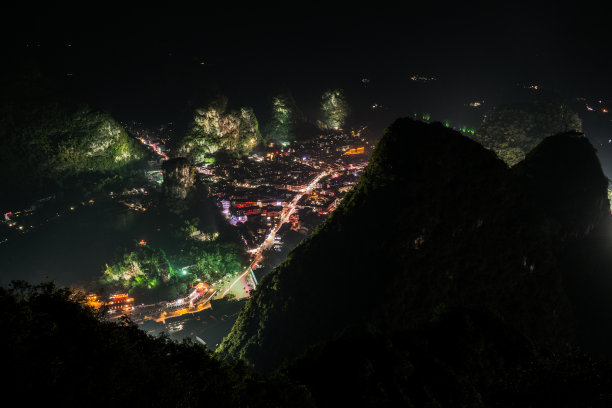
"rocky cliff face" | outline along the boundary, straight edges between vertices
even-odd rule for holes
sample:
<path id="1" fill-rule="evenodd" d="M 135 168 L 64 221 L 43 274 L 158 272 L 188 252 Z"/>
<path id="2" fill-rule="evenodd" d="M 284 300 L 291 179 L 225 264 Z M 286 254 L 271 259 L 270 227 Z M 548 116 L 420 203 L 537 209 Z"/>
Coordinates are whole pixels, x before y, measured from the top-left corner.
<path id="1" fill-rule="evenodd" d="M 520 165 L 511 170 L 491 152 L 469 139 L 438 124 L 430 125 L 402 119 L 391 125 L 377 146 L 364 176 L 322 227 L 293 251 L 285 262 L 263 279 L 260 286 L 244 308 L 232 331 L 218 351 L 223 358 L 242 358 L 257 367 L 267 369 L 278 366 L 285 358 L 295 357 L 312 345 L 330 340 L 347 327 L 368 324 L 385 331 L 418 329 L 457 308 L 465 308 L 495 316 L 535 344 L 557 350 L 563 349 L 576 339 L 574 306 L 565 288 L 571 273 L 560 259 L 566 249 L 608 219 L 606 181 L 593 148 L 586 139 L 574 134 L 560 135 L 546 140 Z"/>
<path id="2" fill-rule="evenodd" d="M 162 196 L 164 202 L 169 209 L 174 212 L 179 213 L 187 209 L 196 191 L 196 176 L 194 167 L 188 159 L 184 158 L 176 158 L 164 162 L 162 166 L 163 173 Z"/>

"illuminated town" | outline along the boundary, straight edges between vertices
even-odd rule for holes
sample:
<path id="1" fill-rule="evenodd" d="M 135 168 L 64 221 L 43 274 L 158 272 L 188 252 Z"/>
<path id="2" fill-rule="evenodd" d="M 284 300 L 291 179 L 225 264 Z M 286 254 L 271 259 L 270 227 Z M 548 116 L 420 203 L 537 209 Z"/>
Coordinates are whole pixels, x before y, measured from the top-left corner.
<path id="1" fill-rule="evenodd" d="M 0 71 L 0 344 L 6 376 L 0 384 L 0 402 L 29 406 L 317 408 L 329 407 L 612 408 L 612 95 L 610 38 L 612 27 L 605 4 L 590 2 L 543 4 L 536 2 L 387 4 L 201 3 L 197 9 L 172 3 L 167 8 L 54 7 L 5 10 Z"/>
<path id="2" fill-rule="evenodd" d="M 135 322 L 150 328 L 151 332 L 168 331 L 175 336 L 180 336 L 184 319 L 196 313 L 211 309 L 211 305 L 229 295 L 235 300 L 247 298 L 260 279 L 277 264 L 269 255 L 282 252 L 285 246 L 294 247 L 324 221 L 357 182 L 366 166 L 371 149 L 368 141 L 361 136 L 364 127 L 350 132 L 336 131 L 300 143 L 269 143 L 259 151 L 225 165 L 196 164 L 198 176 L 210 186 L 210 194 L 216 201 L 218 209 L 226 221 L 239 231 L 251 260 L 248 268 L 217 282 L 198 282 L 182 297 L 145 305 L 124 294 L 111 295 L 107 302 L 88 302 L 97 307 L 107 307 L 110 320 L 126 315 Z M 148 190 L 163 182 L 159 165 L 168 158 L 162 137 L 139 136 L 139 140 L 161 158 L 146 171 L 151 184 L 113 197 L 132 211 L 146 211 Z M 191 237 L 200 240 L 210 240 L 216 237 L 196 231 Z M 135 134 L 143 135 L 148 133 L 131 128 Z M 146 246 L 146 240 L 140 240 L 137 245 Z M 185 274 L 190 267 L 182 268 Z M 93 298 L 98 299 L 96 294 L 89 294 Z"/>

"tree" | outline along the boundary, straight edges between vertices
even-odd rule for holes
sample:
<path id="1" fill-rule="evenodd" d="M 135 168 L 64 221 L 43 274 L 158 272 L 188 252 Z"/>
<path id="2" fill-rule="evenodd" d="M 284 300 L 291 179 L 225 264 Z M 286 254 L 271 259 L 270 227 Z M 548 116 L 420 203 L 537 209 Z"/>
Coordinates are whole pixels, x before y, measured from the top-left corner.
<path id="1" fill-rule="evenodd" d="M 48 103 L 29 106 L 15 107 L 0 112 L 0 138 L 3 142 L 0 157 L 6 176 L 0 178 L 2 189 L 27 195 L 35 191 L 39 194 L 43 191 L 55 192 L 59 190 L 83 185 L 88 191 L 99 189 L 105 183 L 133 173 L 134 168 L 146 155 L 144 147 L 130 137 L 118 122 L 108 114 L 94 111 L 86 106 L 69 107 L 56 103 Z"/>
<path id="2" fill-rule="evenodd" d="M 243 107 L 238 110 L 227 110 L 227 97 L 219 97 L 213 101 L 206 107 L 196 109 L 191 127 L 178 149 L 181 153 L 196 163 L 203 162 L 219 152 L 227 152 L 236 156 L 242 156 L 248 154 L 261 140 L 261 136 L 258 121 L 252 108 L 248 107 Z"/>
<path id="3" fill-rule="evenodd" d="M 346 118 L 350 112 L 350 108 L 345 98 L 343 90 L 339 89 L 332 90 L 328 90 L 324 92 L 321 98 L 321 108 L 324 120 L 324 125 L 329 128 L 337 129 L 343 126 Z"/>
<path id="4" fill-rule="evenodd" d="M 272 118 L 270 122 L 266 127 L 265 135 L 267 140 L 271 140 L 280 142 L 287 141 L 292 141 L 297 138 L 296 131 L 298 126 L 306 121 L 306 118 L 297 105 L 290 92 L 282 92 L 273 97 L 272 102 Z"/>
<path id="5" fill-rule="evenodd" d="M 118 287 L 127 290 L 133 290 L 137 288 L 150 289 L 154 289 L 160 284 L 169 284 L 171 279 L 176 273 L 169 262 L 164 251 L 160 249 L 154 249 L 148 246 L 139 246 L 131 250 L 126 251 L 115 260 L 111 265 L 107 265 L 100 280 L 102 284 Z"/>

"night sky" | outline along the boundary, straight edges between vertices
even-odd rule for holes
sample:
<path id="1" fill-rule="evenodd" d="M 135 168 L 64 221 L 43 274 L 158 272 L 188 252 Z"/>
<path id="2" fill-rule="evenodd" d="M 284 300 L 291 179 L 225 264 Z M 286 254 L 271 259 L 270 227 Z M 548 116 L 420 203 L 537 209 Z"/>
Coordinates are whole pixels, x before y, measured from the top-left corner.
<path id="1" fill-rule="evenodd" d="M 586 11 L 582 2 L 570 7 L 542 3 L 519 6 L 513 2 L 503 5 L 465 5 L 421 7 L 363 9 L 301 5 L 298 9 L 291 3 L 265 9 L 239 6 L 224 9 L 127 12 L 115 11 L 106 15 L 93 14 L 26 17 L 13 15 L 15 24 L 3 28 L 2 36 L 6 58 L 3 64 L 3 83 L 36 71 L 58 84 L 58 88 L 89 104 L 108 111 L 121 120 L 137 120 L 153 126 L 168 121 L 179 121 L 214 94 L 228 94 L 231 106 L 253 106 L 261 120 L 266 118 L 270 97 L 279 90 L 290 89 L 303 111 L 316 118 L 320 93 L 329 87 L 343 87 L 353 107 L 353 122 L 367 121 L 377 133 L 396 117 L 418 112 L 430 112 L 433 119 L 460 121 L 475 127 L 491 106 L 511 100 L 528 85 L 538 84 L 541 90 L 567 102 L 582 97 L 608 101 L 611 94 L 608 15 L 596 7 Z M 612 137 L 605 125 L 584 126 L 598 142 Z M 486 100 L 486 108 L 474 114 L 466 113 L 465 105 L 473 100 Z M 412 75 L 432 76 L 437 81 L 422 83 L 409 80 Z M 369 107 L 376 102 L 384 107 L 374 116 Z M 362 78 L 371 81 L 365 87 Z"/>

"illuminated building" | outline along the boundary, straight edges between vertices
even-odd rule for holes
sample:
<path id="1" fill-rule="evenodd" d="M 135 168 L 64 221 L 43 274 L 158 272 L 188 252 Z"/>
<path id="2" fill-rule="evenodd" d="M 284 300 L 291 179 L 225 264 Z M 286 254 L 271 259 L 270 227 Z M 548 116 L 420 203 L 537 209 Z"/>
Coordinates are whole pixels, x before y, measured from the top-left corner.
<path id="1" fill-rule="evenodd" d="M 365 152 L 365 147 L 356 147 L 358 148 L 354 148 L 350 149 L 343 154 L 345 155 L 353 155 L 364 154 Z"/>
<path id="2" fill-rule="evenodd" d="M 134 302 L 134 298 L 129 297 L 128 293 L 124 293 L 120 294 L 116 294 L 111 296 L 109 301 L 106 304 L 110 310 L 131 310 L 133 302 Z"/>
<path id="3" fill-rule="evenodd" d="M 222 200 L 221 202 L 223 210 L 222 212 L 227 216 L 225 217 L 229 217 L 230 213 L 230 202 L 227 200 Z"/>

